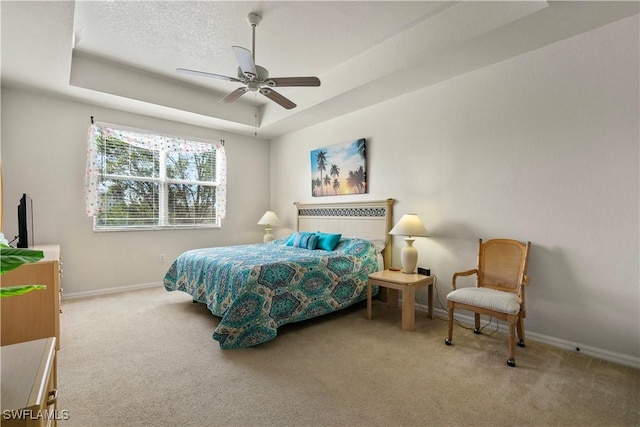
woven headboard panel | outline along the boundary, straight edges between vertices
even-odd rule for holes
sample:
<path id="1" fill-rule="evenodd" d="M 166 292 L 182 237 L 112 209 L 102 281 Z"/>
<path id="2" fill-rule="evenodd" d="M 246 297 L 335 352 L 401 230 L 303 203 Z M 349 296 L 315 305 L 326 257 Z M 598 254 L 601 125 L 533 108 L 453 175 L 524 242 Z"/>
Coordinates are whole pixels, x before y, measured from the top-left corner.
<path id="1" fill-rule="evenodd" d="M 357 237 L 382 240 L 387 243 L 383 252 L 383 256 L 386 268 L 391 265 L 391 242 L 388 233 L 393 225 L 393 205 L 396 200 L 391 199 L 372 201 L 322 203 L 312 204 L 295 203 L 297 210 L 297 231 L 320 231 L 331 233 L 340 233 L 346 237 Z"/>

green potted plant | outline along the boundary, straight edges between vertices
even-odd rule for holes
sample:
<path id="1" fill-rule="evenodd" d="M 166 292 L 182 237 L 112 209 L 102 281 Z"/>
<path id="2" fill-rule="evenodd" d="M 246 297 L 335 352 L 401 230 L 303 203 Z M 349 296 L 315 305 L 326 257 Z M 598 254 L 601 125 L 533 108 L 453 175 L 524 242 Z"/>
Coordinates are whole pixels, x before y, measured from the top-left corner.
<path id="1" fill-rule="evenodd" d="M 44 258 L 44 253 L 40 250 L 17 248 L 12 248 L 4 243 L 0 243 L 0 275 L 4 275 L 8 271 L 18 268 L 24 264 L 36 262 Z M 39 289 L 46 289 L 46 285 L 39 285 L 25 285 L 6 287 L 0 287 L 0 298 L 21 295 Z"/>

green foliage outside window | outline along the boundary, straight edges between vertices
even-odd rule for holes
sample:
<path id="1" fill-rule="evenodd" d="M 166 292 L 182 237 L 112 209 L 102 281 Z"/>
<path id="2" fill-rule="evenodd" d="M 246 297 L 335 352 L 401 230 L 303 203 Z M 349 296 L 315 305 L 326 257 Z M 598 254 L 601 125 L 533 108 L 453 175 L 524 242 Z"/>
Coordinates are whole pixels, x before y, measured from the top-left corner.
<path id="1" fill-rule="evenodd" d="M 101 172 L 101 180 L 98 188 L 102 207 L 96 218 L 96 227 L 141 227 L 198 225 L 216 224 L 215 200 L 216 190 L 216 151 L 202 152 L 183 152 L 154 150 L 133 145 L 114 137 L 101 135 L 97 141 L 97 166 Z"/>

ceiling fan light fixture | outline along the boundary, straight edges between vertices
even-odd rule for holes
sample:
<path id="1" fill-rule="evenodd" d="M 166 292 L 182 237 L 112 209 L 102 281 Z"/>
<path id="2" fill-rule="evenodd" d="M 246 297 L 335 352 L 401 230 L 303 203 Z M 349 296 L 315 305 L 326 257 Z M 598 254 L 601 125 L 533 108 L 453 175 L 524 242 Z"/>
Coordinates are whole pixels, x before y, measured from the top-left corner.
<path id="1" fill-rule="evenodd" d="M 259 89 L 259 85 L 258 82 L 254 81 L 249 81 L 247 84 L 247 86 L 248 90 L 254 92 L 258 90 Z"/>

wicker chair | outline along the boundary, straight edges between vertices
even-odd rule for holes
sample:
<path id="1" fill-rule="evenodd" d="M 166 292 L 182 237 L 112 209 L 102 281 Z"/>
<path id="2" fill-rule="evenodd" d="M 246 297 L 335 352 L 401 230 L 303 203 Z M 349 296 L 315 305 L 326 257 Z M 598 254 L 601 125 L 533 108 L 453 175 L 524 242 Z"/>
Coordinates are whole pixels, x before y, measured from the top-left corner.
<path id="1" fill-rule="evenodd" d="M 474 332 L 480 334 L 480 314 L 492 316 L 509 323 L 509 357 L 506 363 L 512 367 L 516 366 L 515 358 L 516 330 L 518 337 L 518 346 L 524 347 L 524 319 L 526 315 L 525 304 L 525 286 L 529 283 L 529 278 L 526 273 L 531 242 L 524 244 L 516 240 L 504 239 L 495 239 L 484 242 L 479 239 L 478 264 L 476 269 L 455 273 L 452 279 L 452 286 L 454 290 L 447 295 L 448 307 L 448 336 L 445 342 L 448 346 L 452 344 L 454 313 L 456 309 L 466 310 L 474 312 L 475 327 Z M 476 286 L 457 289 L 456 282 L 458 277 L 476 274 Z"/>

